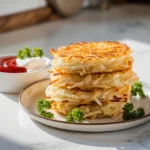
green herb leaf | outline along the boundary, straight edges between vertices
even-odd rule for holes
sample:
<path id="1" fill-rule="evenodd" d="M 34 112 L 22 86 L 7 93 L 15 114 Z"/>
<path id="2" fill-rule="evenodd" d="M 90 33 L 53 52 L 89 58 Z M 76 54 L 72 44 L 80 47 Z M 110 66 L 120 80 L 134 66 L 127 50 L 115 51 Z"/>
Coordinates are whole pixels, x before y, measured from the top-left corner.
<path id="1" fill-rule="evenodd" d="M 74 122 L 74 120 L 72 116 L 72 115 L 71 111 L 70 114 L 69 112 L 66 118 L 66 121 L 69 122 Z"/>
<path id="2" fill-rule="evenodd" d="M 79 108 L 75 108 L 69 113 L 68 114 L 66 118 L 66 121 L 69 122 L 82 122 L 83 120 L 84 113 L 83 110 L 82 110 Z"/>
<path id="3" fill-rule="evenodd" d="M 43 99 L 38 100 L 37 103 L 37 109 L 40 113 L 40 115 L 45 117 L 53 119 L 54 117 L 53 113 L 49 112 L 46 112 L 46 109 L 50 109 L 51 108 L 51 104 L 50 101 L 48 101 L 42 98 Z"/>
<path id="4" fill-rule="evenodd" d="M 31 52 L 32 50 L 27 47 L 25 47 L 23 52 L 24 58 L 30 58 L 31 56 Z"/>
<path id="5" fill-rule="evenodd" d="M 24 57 L 23 50 L 19 50 L 17 56 L 18 58 L 23 59 L 24 59 Z"/>
<path id="6" fill-rule="evenodd" d="M 132 103 L 129 103 L 125 104 L 125 106 L 123 108 L 124 111 L 129 112 L 133 110 L 134 106 Z"/>
<path id="7" fill-rule="evenodd" d="M 123 119 L 125 120 L 129 120 L 141 117 L 145 115 L 145 113 L 144 108 L 141 108 L 141 107 L 136 110 L 134 110 L 134 107 L 132 103 L 126 103 L 123 108 Z"/>
<path id="8" fill-rule="evenodd" d="M 53 119 L 54 118 L 54 114 L 50 112 L 42 111 L 41 110 L 40 115 L 45 117 L 48 118 Z"/>
<path id="9" fill-rule="evenodd" d="M 141 117 L 145 115 L 145 113 L 144 109 L 140 107 L 140 108 L 137 109 L 138 116 Z"/>
<path id="10" fill-rule="evenodd" d="M 17 57 L 21 59 L 29 58 L 34 57 L 43 57 L 44 55 L 43 50 L 40 48 L 34 48 L 33 53 L 32 55 L 32 50 L 30 48 L 26 47 L 25 46 L 23 50 L 19 50 L 18 53 Z"/>
<path id="11" fill-rule="evenodd" d="M 138 95 L 142 98 L 148 97 L 144 94 L 143 87 L 143 86 L 141 82 L 135 82 L 132 86 L 131 93 L 133 96 L 137 96 Z"/>
<path id="12" fill-rule="evenodd" d="M 34 48 L 33 58 L 34 57 L 43 57 L 44 54 L 42 49 L 40 48 Z"/>

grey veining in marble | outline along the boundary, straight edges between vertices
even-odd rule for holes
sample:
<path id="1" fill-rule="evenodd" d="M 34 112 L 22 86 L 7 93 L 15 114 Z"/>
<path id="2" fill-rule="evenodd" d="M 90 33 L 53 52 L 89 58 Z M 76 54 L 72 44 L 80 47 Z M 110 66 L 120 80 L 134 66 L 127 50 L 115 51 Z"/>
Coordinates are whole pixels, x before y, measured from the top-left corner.
<path id="1" fill-rule="evenodd" d="M 85 41 L 116 40 L 129 39 L 140 41 L 146 43 L 150 43 L 150 6 L 142 5 L 123 5 L 121 6 L 115 6 L 108 11 L 92 10 L 84 10 L 77 15 L 71 18 L 43 24 L 24 29 L 11 32 L 10 33 L 0 34 L 0 54 L 7 53 L 15 53 L 19 49 L 25 46 L 34 47 L 42 47 L 48 57 L 49 53 L 48 50 L 52 47 L 56 48 L 61 45 L 65 45 L 72 42 Z M 18 95 L 8 94 L 0 94 L 0 119 L 1 117 L 0 126 L 0 150 L 85 150 L 150 150 L 150 122 L 137 127 L 122 131 L 101 133 L 84 133 L 65 131 L 45 126 L 30 119 L 20 107 L 17 98 Z M 134 42 L 130 40 L 131 46 L 136 50 L 133 57 L 138 58 L 144 53 L 150 56 L 149 50 L 150 46 L 140 43 L 134 44 Z"/>

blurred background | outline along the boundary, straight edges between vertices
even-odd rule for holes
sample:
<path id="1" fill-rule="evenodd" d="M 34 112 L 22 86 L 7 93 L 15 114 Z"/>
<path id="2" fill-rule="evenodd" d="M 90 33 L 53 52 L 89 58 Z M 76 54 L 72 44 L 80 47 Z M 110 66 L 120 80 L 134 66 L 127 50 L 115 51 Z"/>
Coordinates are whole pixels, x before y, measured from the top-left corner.
<path id="1" fill-rule="evenodd" d="M 129 39 L 143 42 L 150 43 L 150 0 L 33 0 L 35 1 L 27 0 L 12 0 L 14 1 L 6 0 L 0 0 L 0 53 L 9 53 L 10 51 L 15 52 L 19 49 L 25 46 L 34 47 L 42 47 L 47 55 L 48 54 L 48 50 L 53 47 L 56 48 L 61 45 L 69 44 L 73 42 L 86 41 L 117 40 L 117 41 Z"/>

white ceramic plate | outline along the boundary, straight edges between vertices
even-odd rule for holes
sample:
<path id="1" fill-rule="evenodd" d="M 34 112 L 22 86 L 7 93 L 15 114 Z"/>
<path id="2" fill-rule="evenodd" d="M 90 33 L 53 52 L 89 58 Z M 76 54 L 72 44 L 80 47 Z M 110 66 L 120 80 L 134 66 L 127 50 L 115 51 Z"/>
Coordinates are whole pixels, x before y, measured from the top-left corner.
<path id="1" fill-rule="evenodd" d="M 96 132 L 113 131 L 125 129 L 133 127 L 144 123 L 150 120 L 150 99 L 134 100 L 132 100 L 133 105 L 134 103 L 135 108 L 142 107 L 144 107 L 146 115 L 143 117 L 136 119 L 128 121 L 124 121 L 122 118 L 122 115 L 120 115 L 114 118 L 115 119 L 110 118 L 98 119 L 91 120 L 87 120 L 82 123 L 69 123 L 65 122 L 65 118 L 53 111 L 55 118 L 54 120 L 50 119 L 48 119 L 39 115 L 36 108 L 36 103 L 39 98 L 45 97 L 45 90 L 49 83 L 49 80 L 44 80 L 39 82 L 38 82 L 30 86 L 21 92 L 20 96 L 19 97 L 19 101 L 22 107 L 29 116 L 37 121 L 38 121 L 46 125 L 62 129 L 77 131 L 92 132 Z M 150 87 L 149 85 L 144 83 L 144 89 L 146 93 L 150 92 Z"/>

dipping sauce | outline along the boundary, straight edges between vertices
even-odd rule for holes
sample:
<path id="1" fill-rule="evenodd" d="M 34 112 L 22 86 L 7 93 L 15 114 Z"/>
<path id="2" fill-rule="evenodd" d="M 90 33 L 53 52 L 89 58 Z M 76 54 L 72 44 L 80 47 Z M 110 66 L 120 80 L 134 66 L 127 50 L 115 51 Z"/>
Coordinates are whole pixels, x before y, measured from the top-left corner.
<path id="1" fill-rule="evenodd" d="M 18 58 L 15 56 L 7 56 L 3 57 L 0 57 L 0 72 L 14 73 L 18 73 L 27 72 L 27 69 L 24 67 L 17 66 L 16 59 Z"/>
<path id="2" fill-rule="evenodd" d="M 50 59 L 49 59 L 45 57 L 44 56 L 43 50 L 40 48 L 34 48 L 32 51 L 30 48 L 26 47 L 22 50 L 19 50 L 17 56 L 8 56 L 0 57 L 0 72 L 15 73 L 20 73 L 36 71 L 48 69 L 46 68 L 50 67 Z"/>
<path id="3" fill-rule="evenodd" d="M 48 58 L 44 57 L 32 57 L 30 58 L 23 59 L 17 58 L 16 61 L 17 65 L 21 67 L 25 67 L 27 70 L 27 72 L 35 71 L 36 70 L 43 69 L 49 65 L 50 65 L 50 60 Z"/>

